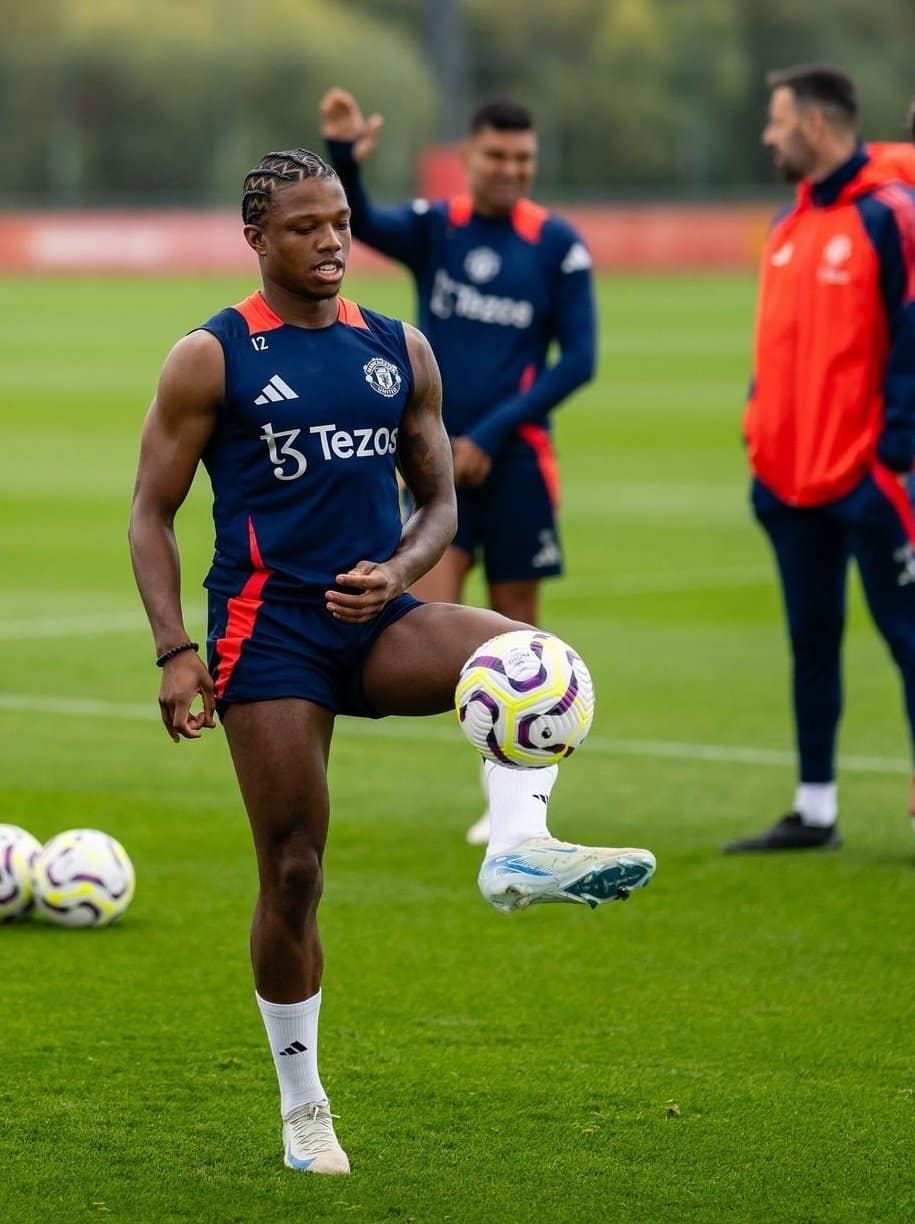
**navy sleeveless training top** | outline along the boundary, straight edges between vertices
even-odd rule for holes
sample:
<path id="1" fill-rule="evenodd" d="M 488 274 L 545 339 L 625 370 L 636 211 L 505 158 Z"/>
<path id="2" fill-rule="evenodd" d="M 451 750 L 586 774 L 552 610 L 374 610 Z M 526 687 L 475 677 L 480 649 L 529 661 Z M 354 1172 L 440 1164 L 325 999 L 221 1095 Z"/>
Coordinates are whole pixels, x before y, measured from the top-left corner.
<path id="1" fill-rule="evenodd" d="M 291 599 L 317 595 L 335 585 L 335 577 L 361 560 L 387 561 L 398 546 L 401 530 L 395 462 L 399 423 L 414 385 L 403 324 L 339 298 L 337 321 L 322 329 L 309 329 L 282 322 L 259 292 L 201 325 L 221 342 L 225 358 L 225 396 L 214 433 L 202 457 L 212 485 L 216 552 L 204 586 L 227 596 L 238 594 L 255 580 L 264 598 Z"/>

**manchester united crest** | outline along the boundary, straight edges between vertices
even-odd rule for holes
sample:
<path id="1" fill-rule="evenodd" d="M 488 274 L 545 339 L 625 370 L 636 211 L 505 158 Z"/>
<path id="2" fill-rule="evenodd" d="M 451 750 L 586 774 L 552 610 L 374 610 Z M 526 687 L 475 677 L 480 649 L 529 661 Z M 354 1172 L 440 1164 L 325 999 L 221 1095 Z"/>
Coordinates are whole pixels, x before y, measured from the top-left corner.
<path id="1" fill-rule="evenodd" d="M 387 398 L 393 398 L 400 389 L 402 381 L 398 368 L 391 362 L 376 356 L 363 366 L 366 382 L 379 394 Z"/>
<path id="2" fill-rule="evenodd" d="M 489 282 L 497 275 L 501 267 L 501 257 L 497 252 L 487 247 L 481 247 L 471 250 L 466 256 L 464 262 L 464 269 L 470 279 L 479 284 Z"/>

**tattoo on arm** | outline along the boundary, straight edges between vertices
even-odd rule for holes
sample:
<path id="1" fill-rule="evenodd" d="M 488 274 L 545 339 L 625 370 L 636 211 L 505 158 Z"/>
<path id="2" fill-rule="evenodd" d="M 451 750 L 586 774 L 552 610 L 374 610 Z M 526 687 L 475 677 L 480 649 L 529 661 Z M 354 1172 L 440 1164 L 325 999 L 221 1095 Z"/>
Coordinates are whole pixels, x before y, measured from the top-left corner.
<path id="1" fill-rule="evenodd" d="M 405 480 L 419 505 L 453 487 L 450 445 L 442 423 L 441 408 L 441 381 L 437 364 L 426 339 L 411 329 L 408 340 L 414 375 L 414 391 L 402 418 L 398 438 L 399 461 Z"/>

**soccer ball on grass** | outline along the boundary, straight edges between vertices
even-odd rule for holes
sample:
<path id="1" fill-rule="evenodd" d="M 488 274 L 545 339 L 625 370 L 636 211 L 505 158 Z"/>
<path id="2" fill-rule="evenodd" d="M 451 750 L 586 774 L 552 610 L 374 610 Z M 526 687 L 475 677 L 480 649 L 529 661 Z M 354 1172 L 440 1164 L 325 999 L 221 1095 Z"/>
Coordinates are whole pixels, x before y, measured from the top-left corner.
<path id="1" fill-rule="evenodd" d="M 133 896 L 135 881 L 134 869 L 124 847 L 111 836 L 94 829 L 72 829 L 55 836 L 42 848 L 33 865 L 33 878 L 36 910 L 58 925 L 70 927 L 105 926 L 119 918 L 126 910 Z"/>
<path id="2" fill-rule="evenodd" d="M 33 892 L 31 873 L 32 865 L 41 850 L 41 844 L 29 833 L 18 826 L 0 823 L 0 922 L 6 922 L 25 915 L 32 908 Z"/>
<path id="3" fill-rule="evenodd" d="M 584 741 L 593 721 L 594 691 L 589 671 L 576 651 L 555 636 L 544 631 L 520 630 L 499 635 L 478 647 L 462 668 L 455 695 L 456 709 L 464 734 L 485 758 L 506 765 L 526 768 L 553 765 L 569 755 Z"/>

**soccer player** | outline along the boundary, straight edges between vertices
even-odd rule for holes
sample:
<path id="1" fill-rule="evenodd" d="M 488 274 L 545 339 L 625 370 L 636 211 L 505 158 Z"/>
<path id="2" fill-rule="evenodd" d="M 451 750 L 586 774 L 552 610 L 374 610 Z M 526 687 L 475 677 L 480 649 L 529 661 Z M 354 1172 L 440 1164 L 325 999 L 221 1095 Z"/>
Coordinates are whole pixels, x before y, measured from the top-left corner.
<path id="1" fill-rule="evenodd" d="M 900 671 L 911 736 L 915 740 L 915 521 L 906 478 L 915 460 L 915 191 L 897 180 L 907 164 L 912 174 L 911 151 L 897 146 L 861 146 L 858 134 L 858 105 L 854 83 L 842 70 L 811 64 L 769 74 L 770 108 L 762 139 L 785 179 L 799 183 L 796 202 L 776 220 L 763 251 L 756 340 L 755 377 L 744 424 L 753 474 L 752 500 L 756 515 L 772 544 L 781 580 L 793 658 L 793 701 L 800 770 L 792 811 L 768 831 L 730 843 L 730 852 L 839 847 L 838 808 L 834 753 L 841 708 L 840 650 L 845 618 L 847 566 L 851 556 L 857 562 L 870 612 Z"/>
<path id="2" fill-rule="evenodd" d="M 317 1173 L 348 1173 L 349 1161 L 337 1140 L 316 1057 L 323 960 L 316 919 L 329 814 L 326 770 L 336 716 L 427 715 L 449 709 L 461 666 L 480 643 L 519 624 L 493 611 L 416 600 L 405 590 L 435 563 L 455 531 L 451 453 L 441 419 L 439 374 L 428 343 L 417 330 L 339 297 L 350 245 L 350 210 L 337 174 L 312 152 L 301 150 L 268 154 L 244 180 L 244 235 L 259 260 L 263 289 L 217 315 L 179 341 L 167 358 L 143 433 L 130 530 L 132 560 L 162 669 L 159 706 L 169 737 L 195 739 L 221 715 L 251 825 L 260 881 L 251 941 L 256 992 L 279 1079 L 286 1165 Z M 550 838 L 545 809 L 557 769 L 528 770 L 486 766 L 493 830 L 477 883 L 488 902 L 505 911 L 544 901 L 609 902 L 648 882 L 655 863 L 648 851 L 578 847 Z M 213 486 L 216 547 L 209 575 L 209 669 L 183 626 L 174 520 L 202 461 Z M 402 527 L 394 466 L 399 466 L 417 508 Z"/>
<path id="3" fill-rule="evenodd" d="M 444 423 L 451 440 L 458 505 L 458 530 L 440 562 L 412 588 L 422 598 L 458 602 L 476 554 L 482 551 L 491 608 L 530 625 L 538 625 L 540 580 L 562 573 L 562 556 L 556 517 L 559 493 L 558 471 L 550 435 L 550 412 L 595 373 L 596 331 L 590 256 L 580 237 L 568 223 L 527 199 L 536 171 L 538 143 L 530 112 L 509 100 L 486 103 L 473 115 L 463 153 L 469 194 L 435 202 L 418 200 L 392 208 L 378 207 L 367 197 L 359 167 L 375 146 L 382 119 L 376 115 L 366 121 L 354 96 L 335 87 L 321 99 L 322 132 L 351 204 L 353 236 L 407 266 L 416 281 L 419 326 L 430 341 L 442 373 Z M 488 826 L 485 814 L 467 833 L 472 845 L 486 841 Z M 554 340 L 559 346 L 559 359 L 550 364 L 548 353 Z"/>

